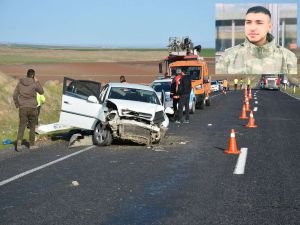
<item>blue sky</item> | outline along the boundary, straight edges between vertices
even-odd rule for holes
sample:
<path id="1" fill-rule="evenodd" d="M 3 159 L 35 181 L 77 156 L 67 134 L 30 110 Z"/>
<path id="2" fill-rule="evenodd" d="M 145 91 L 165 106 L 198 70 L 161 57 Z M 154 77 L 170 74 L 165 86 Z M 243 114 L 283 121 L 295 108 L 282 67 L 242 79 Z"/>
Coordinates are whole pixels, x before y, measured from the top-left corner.
<path id="1" fill-rule="evenodd" d="M 15 43 L 63 45 L 100 46 L 109 47 L 146 47 L 144 48 L 166 47 L 169 37 L 181 36 L 190 36 L 195 45 L 200 44 L 204 47 L 209 47 L 214 48 L 215 42 L 215 3 L 298 3 L 298 38 L 299 36 L 299 4 L 300 0 L 277 0 L 269 1 L 263 0 L 250 1 L 224 0 L 220 1 L 214 0 L 106 0 L 0 0 L 0 43 Z"/>

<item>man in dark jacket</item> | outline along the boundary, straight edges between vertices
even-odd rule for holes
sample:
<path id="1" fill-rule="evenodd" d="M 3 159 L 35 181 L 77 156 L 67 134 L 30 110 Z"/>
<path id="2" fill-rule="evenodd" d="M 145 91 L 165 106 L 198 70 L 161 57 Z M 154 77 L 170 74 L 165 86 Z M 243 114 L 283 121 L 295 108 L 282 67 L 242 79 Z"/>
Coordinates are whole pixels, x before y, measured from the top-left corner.
<path id="1" fill-rule="evenodd" d="M 30 132 L 29 135 L 29 144 L 30 149 L 34 149 L 38 147 L 35 144 L 35 128 L 37 116 L 37 96 L 36 98 L 37 93 L 42 94 L 45 92 L 35 76 L 35 72 L 32 68 L 27 71 L 27 77 L 21 79 L 17 85 L 14 91 L 13 97 L 16 108 L 19 108 L 19 124 L 17 140 L 16 145 L 16 151 L 22 151 L 22 142 L 25 129 L 28 122 L 29 126 Z"/>
<path id="2" fill-rule="evenodd" d="M 178 120 L 178 109 L 177 105 L 179 101 L 178 87 L 180 79 L 182 78 L 182 73 L 181 69 L 178 69 L 177 68 L 175 77 L 173 78 L 170 90 L 170 95 L 173 100 L 174 119 Z"/>
<path id="3" fill-rule="evenodd" d="M 192 87 L 192 83 L 190 76 L 187 75 L 183 73 L 181 74 L 183 75 L 179 82 L 178 90 L 179 98 L 179 105 L 178 109 L 179 113 L 179 120 L 176 121 L 176 123 L 180 123 L 184 122 L 185 123 L 189 123 L 189 103 L 190 95 Z M 185 107 L 185 119 L 183 122 L 183 107 Z"/>

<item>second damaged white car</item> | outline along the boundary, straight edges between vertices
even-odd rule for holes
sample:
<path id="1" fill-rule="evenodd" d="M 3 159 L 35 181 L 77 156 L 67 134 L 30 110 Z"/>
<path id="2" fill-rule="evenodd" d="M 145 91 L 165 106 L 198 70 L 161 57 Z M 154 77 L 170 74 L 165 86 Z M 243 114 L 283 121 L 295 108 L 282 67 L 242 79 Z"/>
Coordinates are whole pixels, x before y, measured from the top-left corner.
<path id="1" fill-rule="evenodd" d="M 59 124 L 81 129 L 93 131 L 93 143 L 100 146 L 110 145 L 114 139 L 125 140 L 129 140 L 136 143 L 143 144 L 158 143 L 164 136 L 169 124 L 169 120 L 167 114 L 173 114 L 173 110 L 169 107 L 165 108 L 159 97 L 151 87 L 143 85 L 126 83 L 108 83 L 101 90 L 101 84 L 97 82 L 84 80 L 76 80 L 64 77 L 64 81 L 62 101 L 62 105 Z"/>

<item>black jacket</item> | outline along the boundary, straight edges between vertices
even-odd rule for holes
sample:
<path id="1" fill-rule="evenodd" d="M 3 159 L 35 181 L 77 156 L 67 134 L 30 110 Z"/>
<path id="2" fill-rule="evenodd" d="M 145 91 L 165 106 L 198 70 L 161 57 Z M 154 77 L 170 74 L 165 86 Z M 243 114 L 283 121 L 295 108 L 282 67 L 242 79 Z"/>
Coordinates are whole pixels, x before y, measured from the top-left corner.
<path id="1" fill-rule="evenodd" d="M 180 83 L 178 87 L 178 94 L 181 95 L 189 95 L 191 91 L 192 87 L 192 82 L 190 78 L 190 76 L 186 75 L 185 75 L 180 79 Z"/>

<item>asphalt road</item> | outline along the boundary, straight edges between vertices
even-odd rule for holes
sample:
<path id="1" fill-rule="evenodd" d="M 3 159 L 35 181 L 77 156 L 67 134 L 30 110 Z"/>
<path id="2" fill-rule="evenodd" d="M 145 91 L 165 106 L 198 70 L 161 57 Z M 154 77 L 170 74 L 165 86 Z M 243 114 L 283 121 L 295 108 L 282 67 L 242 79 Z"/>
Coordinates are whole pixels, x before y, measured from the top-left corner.
<path id="1" fill-rule="evenodd" d="M 170 224 L 174 225 L 193 224 L 252 224 L 268 224 L 272 225 L 281 224 L 300 224 L 300 101 L 277 91 L 259 91 L 254 91 L 257 99 L 251 101 L 251 109 L 257 108 L 254 117 L 258 128 L 248 128 L 244 126 L 248 121 L 239 119 L 244 94 L 239 91 L 213 97 L 212 105 L 191 115 L 191 123 L 179 125 L 172 123 L 166 138 L 161 144 L 150 147 L 125 144 L 117 144 L 107 147 L 80 147 L 68 149 L 66 143 L 62 142 L 44 146 L 33 152 L 26 151 L 22 153 L 7 151 L 0 153 L 0 225 L 25 224 L 117 224 Z M 233 174 L 240 155 L 228 155 L 223 152 L 227 148 L 231 129 L 235 129 L 238 148 L 247 148 L 247 156 L 243 174 Z"/>

